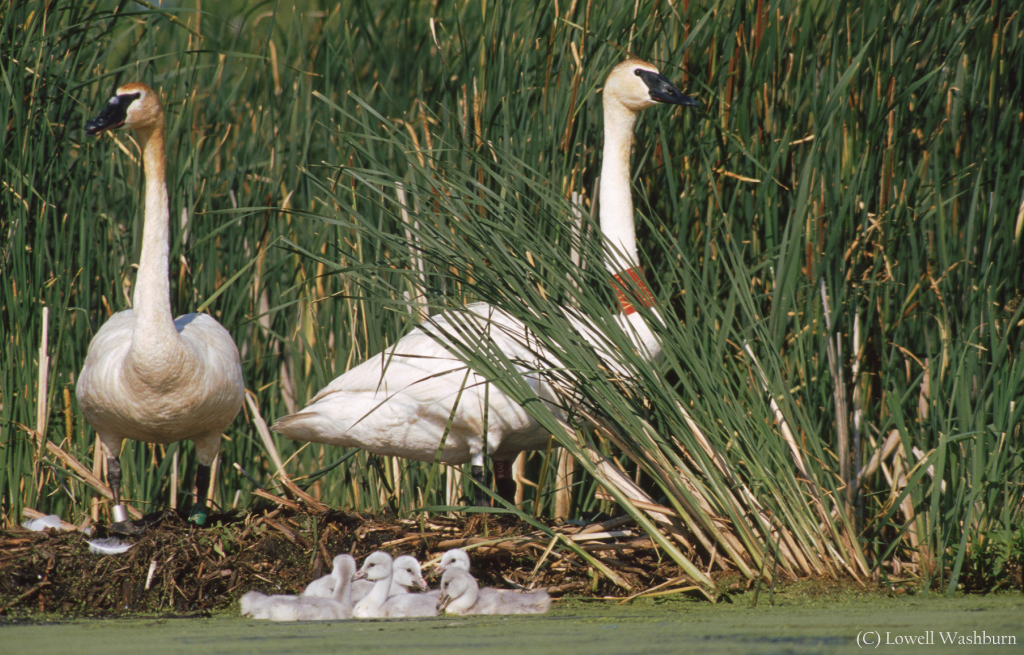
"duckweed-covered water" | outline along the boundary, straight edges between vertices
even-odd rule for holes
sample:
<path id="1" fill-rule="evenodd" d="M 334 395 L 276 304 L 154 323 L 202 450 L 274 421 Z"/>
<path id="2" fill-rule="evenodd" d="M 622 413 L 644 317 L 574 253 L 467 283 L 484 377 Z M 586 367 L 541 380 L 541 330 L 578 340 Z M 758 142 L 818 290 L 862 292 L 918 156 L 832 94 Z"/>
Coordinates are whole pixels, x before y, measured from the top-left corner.
<path id="1" fill-rule="evenodd" d="M 272 623 L 225 615 L 208 618 L 145 618 L 74 621 L 0 626 L 0 652 L 40 655 L 109 655 L 206 654 L 327 653 L 459 655 L 626 654 L 696 653 L 700 655 L 768 653 L 851 653 L 869 651 L 880 653 L 1024 653 L 1024 595 L 1006 595 L 949 599 L 934 596 L 821 601 L 776 599 L 775 607 L 769 606 L 762 594 L 758 608 L 750 608 L 748 598 L 716 605 L 683 600 L 643 601 L 624 606 L 608 602 L 566 601 L 543 616 L 481 617 L 442 617 L 426 619 Z"/>

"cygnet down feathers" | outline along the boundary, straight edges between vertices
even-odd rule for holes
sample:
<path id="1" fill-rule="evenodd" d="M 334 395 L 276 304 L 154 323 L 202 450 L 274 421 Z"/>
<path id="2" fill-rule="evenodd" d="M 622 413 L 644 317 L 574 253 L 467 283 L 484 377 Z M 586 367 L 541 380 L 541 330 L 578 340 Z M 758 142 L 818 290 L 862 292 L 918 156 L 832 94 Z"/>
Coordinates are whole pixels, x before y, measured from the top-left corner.
<path id="1" fill-rule="evenodd" d="M 331 620 L 346 619 L 352 617 L 351 581 L 356 569 L 354 558 L 348 555 L 338 555 L 333 562 L 334 594 L 329 598 L 309 596 L 276 595 L 268 596 L 256 591 L 251 591 L 242 596 L 240 602 L 242 615 L 257 619 L 264 619 L 274 621 Z"/>
<path id="2" fill-rule="evenodd" d="M 384 616 L 383 606 L 387 600 L 391 585 L 393 573 L 393 561 L 390 555 L 381 551 L 377 551 L 369 555 L 358 572 L 354 577 L 355 580 L 369 580 L 375 584 L 367 595 L 353 607 L 353 616 L 357 618 L 380 618 Z"/>
<path id="3" fill-rule="evenodd" d="M 527 592 L 520 592 L 488 588 L 480 590 L 476 580 L 466 571 L 459 568 L 448 568 L 443 575 L 437 609 L 451 614 L 538 614 L 547 612 L 550 607 L 551 599 L 547 592 L 542 590 Z"/>
<path id="4" fill-rule="evenodd" d="M 427 588 L 427 583 L 422 575 L 420 563 L 416 558 L 410 555 L 404 555 L 394 559 L 393 566 L 393 577 L 388 597 L 409 593 L 412 587 L 424 592 Z M 329 597 L 333 595 L 335 583 L 333 574 L 328 574 L 309 583 L 303 592 L 302 596 Z M 369 593 L 375 583 L 364 579 L 352 581 L 352 603 L 358 603 Z"/>
<path id="5" fill-rule="evenodd" d="M 442 574 L 450 568 L 459 568 L 468 572 L 470 571 L 470 561 L 469 556 L 463 549 L 457 548 L 449 550 L 444 553 L 440 562 L 435 570 L 438 575 Z"/>

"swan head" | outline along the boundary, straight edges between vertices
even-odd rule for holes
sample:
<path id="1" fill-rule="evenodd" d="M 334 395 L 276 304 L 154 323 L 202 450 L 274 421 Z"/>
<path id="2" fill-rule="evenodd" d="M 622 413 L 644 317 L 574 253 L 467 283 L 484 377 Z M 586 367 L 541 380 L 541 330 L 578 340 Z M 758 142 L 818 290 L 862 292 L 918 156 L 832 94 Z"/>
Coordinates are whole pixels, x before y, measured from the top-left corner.
<path id="1" fill-rule="evenodd" d="M 351 578 L 355 573 L 357 568 L 354 558 L 350 555 L 342 554 L 336 556 L 333 560 L 333 566 L 332 573 L 344 580 Z"/>
<path id="2" fill-rule="evenodd" d="M 458 568 L 449 568 L 442 577 L 439 596 L 436 608 L 439 614 L 445 612 L 455 599 L 463 599 L 465 605 L 470 606 L 475 603 L 478 592 L 478 585 L 475 579 L 465 570 Z"/>
<path id="3" fill-rule="evenodd" d="M 617 65 L 608 76 L 603 91 L 603 102 L 607 105 L 611 103 L 617 103 L 635 113 L 658 104 L 673 104 L 683 106 L 700 106 L 696 101 L 680 92 L 667 77 L 661 74 L 655 66 L 637 59 L 629 59 Z"/>
<path id="4" fill-rule="evenodd" d="M 427 583 L 422 574 L 420 563 L 416 558 L 410 555 L 404 555 L 394 559 L 393 564 L 393 579 L 404 586 L 415 586 L 421 591 L 426 591 L 428 587 Z"/>
<path id="5" fill-rule="evenodd" d="M 453 549 L 445 552 L 436 570 L 437 574 L 442 574 L 450 568 L 458 568 L 466 571 L 470 571 L 470 562 L 468 554 L 463 549 Z"/>
<path id="6" fill-rule="evenodd" d="M 100 114 L 85 124 L 85 132 L 92 136 L 125 126 L 134 129 L 152 129 L 163 121 L 163 108 L 158 93 L 146 85 L 139 82 L 132 82 L 119 87 Z"/>
<path id="7" fill-rule="evenodd" d="M 392 572 L 393 561 L 390 555 L 381 551 L 376 551 L 367 557 L 358 573 L 353 577 L 354 580 L 365 579 L 372 581 L 376 581 L 390 576 Z"/>

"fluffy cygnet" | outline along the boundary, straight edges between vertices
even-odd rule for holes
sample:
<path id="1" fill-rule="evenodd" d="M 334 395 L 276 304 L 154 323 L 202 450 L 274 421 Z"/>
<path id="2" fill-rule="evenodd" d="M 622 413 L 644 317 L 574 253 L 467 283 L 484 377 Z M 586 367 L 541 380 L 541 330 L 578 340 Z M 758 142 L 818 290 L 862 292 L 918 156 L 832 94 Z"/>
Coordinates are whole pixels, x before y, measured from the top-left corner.
<path id="1" fill-rule="evenodd" d="M 551 598 L 546 591 L 519 592 L 489 588 L 480 591 L 476 580 L 467 572 L 459 568 L 448 568 L 442 578 L 440 596 L 437 606 L 438 611 L 461 615 L 468 614 L 534 614 L 545 613 L 550 607 Z"/>
<path id="2" fill-rule="evenodd" d="M 375 584 L 370 591 L 362 600 L 355 604 L 352 615 L 357 618 L 379 618 L 384 616 L 383 606 L 387 600 L 391 585 L 393 574 L 393 561 L 390 555 L 381 551 L 377 551 L 368 556 L 358 573 L 354 576 L 354 580 L 369 580 Z"/>
<path id="3" fill-rule="evenodd" d="M 256 591 L 247 592 L 240 600 L 242 616 L 275 621 L 328 620 L 346 619 L 352 617 L 351 581 L 356 569 L 354 558 L 348 555 L 338 555 L 333 562 L 334 593 L 329 598 L 309 596 L 276 595 L 268 596 Z"/>
<path id="4" fill-rule="evenodd" d="M 463 549 L 457 548 L 449 550 L 444 553 L 440 562 L 435 570 L 438 575 L 441 575 L 450 568 L 458 568 L 468 572 L 470 571 L 470 561 L 469 556 Z"/>
<path id="5" fill-rule="evenodd" d="M 393 563 L 393 577 L 388 597 L 408 593 L 413 588 L 423 591 L 427 590 L 427 583 L 422 575 L 420 563 L 416 558 L 410 555 L 404 555 L 395 559 Z M 302 596 L 329 597 L 333 595 L 335 583 L 333 574 L 328 574 L 309 583 L 303 592 Z M 353 603 L 358 603 L 367 595 L 374 586 L 374 582 L 363 579 L 352 581 L 352 597 Z"/>
<path id="6" fill-rule="evenodd" d="M 382 607 L 382 616 L 390 618 L 429 617 L 438 615 L 437 604 L 438 598 L 436 594 L 428 593 L 407 593 L 389 597 Z"/>
<path id="7" fill-rule="evenodd" d="M 394 559 L 392 569 L 391 593 L 382 607 L 382 615 L 391 618 L 420 617 L 437 616 L 436 606 L 437 594 L 409 593 L 405 590 L 415 587 L 420 591 L 427 591 L 427 583 L 422 575 L 420 563 L 414 557 L 406 555 Z M 395 589 L 397 584 L 402 591 L 396 594 Z"/>

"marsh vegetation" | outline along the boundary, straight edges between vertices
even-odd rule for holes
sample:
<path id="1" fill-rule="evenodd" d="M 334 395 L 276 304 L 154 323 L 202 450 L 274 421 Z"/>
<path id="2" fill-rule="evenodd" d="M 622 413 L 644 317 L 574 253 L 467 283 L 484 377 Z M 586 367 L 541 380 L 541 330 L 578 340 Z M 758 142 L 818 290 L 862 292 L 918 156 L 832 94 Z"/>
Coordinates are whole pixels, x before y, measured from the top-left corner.
<path id="1" fill-rule="evenodd" d="M 606 554 L 591 555 L 551 531 L 549 520 L 627 514 L 681 574 L 676 584 L 716 597 L 715 574 L 728 570 L 749 581 L 762 577 L 846 577 L 954 591 L 1019 586 L 1024 545 L 1024 412 L 1023 139 L 1024 17 L 989 0 L 868 4 L 767 0 L 611 3 L 573 2 L 252 2 L 3 3 L 0 7 L 3 136 L 0 198 L 0 503 L 7 525 L 18 524 L 24 508 L 57 513 L 72 522 L 107 521 L 103 457 L 73 398 L 87 345 L 100 324 L 130 303 L 141 223 L 141 176 L 129 135 L 89 140 L 81 130 L 119 84 L 140 79 L 164 94 L 172 224 L 172 310 L 214 314 L 239 344 L 248 393 L 243 412 L 226 433 L 210 499 L 218 509 L 245 508 L 279 497 L 321 512 L 327 507 L 411 517 L 450 512 L 476 491 L 461 469 L 289 441 L 268 432 L 266 424 L 303 406 L 326 382 L 399 339 L 428 314 L 482 299 L 527 322 L 563 366 L 555 374 L 578 404 L 569 423 L 555 421 L 498 354 L 466 345 L 457 355 L 530 410 L 553 434 L 551 447 L 523 458 L 517 507 L 497 507 L 550 536 L 552 548 L 573 550 L 606 582 L 629 585 Z M 650 366 L 613 322 L 614 293 L 604 273 L 594 220 L 601 137 L 599 86 L 608 70 L 630 53 L 650 61 L 703 105 L 703 112 L 666 111 L 640 119 L 632 163 L 643 266 L 662 313 L 663 359 Z M 129 444 L 122 455 L 124 496 L 143 513 L 182 506 L 197 463 L 191 446 Z M 593 316 L 620 350 L 626 377 L 609 377 L 564 319 L 567 306 Z"/>

